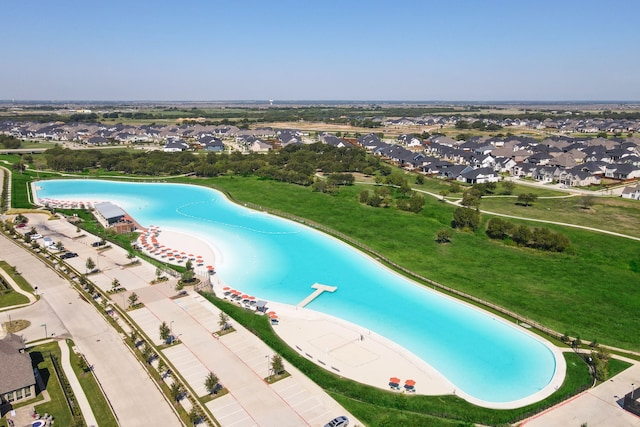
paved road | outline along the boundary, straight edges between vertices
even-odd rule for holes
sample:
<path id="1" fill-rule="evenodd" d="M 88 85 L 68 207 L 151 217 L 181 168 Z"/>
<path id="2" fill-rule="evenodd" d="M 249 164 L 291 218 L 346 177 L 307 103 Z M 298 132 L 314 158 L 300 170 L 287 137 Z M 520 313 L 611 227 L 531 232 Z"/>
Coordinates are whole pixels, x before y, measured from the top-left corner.
<path id="1" fill-rule="evenodd" d="M 106 392 L 122 426 L 140 426 L 145 425 L 180 426 L 181 424 L 167 402 L 142 367 L 123 342 L 121 337 L 92 306 L 79 298 L 77 293 L 68 283 L 53 272 L 28 251 L 17 249 L 16 244 L 4 236 L 0 238 L 0 252 L 6 261 L 16 266 L 28 282 L 39 287 L 42 296 L 41 301 L 29 307 L 12 312 L 12 316 L 27 315 L 33 326 L 24 331 L 25 339 L 37 339 L 44 336 L 44 327 L 38 326 L 46 323 L 48 336 L 69 335 L 93 367 L 96 376 Z"/>

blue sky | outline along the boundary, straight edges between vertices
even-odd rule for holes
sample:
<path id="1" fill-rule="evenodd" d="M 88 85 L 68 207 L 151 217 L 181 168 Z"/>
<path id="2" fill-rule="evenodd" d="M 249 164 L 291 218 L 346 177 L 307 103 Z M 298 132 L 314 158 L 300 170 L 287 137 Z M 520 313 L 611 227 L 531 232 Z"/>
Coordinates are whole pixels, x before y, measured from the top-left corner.
<path id="1" fill-rule="evenodd" d="M 417 0 L 267 1 L 241 0 L 145 1 L 30 0 L 2 2 L 0 33 L 2 61 L 0 67 L 0 99 L 33 100 L 328 100 L 495 101 L 521 100 L 544 101 L 609 100 L 640 101 L 640 30 L 635 22 L 640 14 L 640 0 L 581 1 L 467 0 Z"/>

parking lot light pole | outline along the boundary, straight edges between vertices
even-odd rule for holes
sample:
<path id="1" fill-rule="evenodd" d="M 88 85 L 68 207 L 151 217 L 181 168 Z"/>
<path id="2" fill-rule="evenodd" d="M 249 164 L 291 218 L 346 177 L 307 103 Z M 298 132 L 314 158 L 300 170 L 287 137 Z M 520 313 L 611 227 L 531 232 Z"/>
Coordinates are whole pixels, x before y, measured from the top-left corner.
<path id="1" fill-rule="evenodd" d="M 170 322 L 170 332 L 169 339 L 170 337 L 170 342 L 173 342 L 174 338 L 173 340 L 172 326 L 174 322 L 173 320 L 171 321 Z"/>
<path id="2" fill-rule="evenodd" d="M 48 336 L 47 327 L 46 323 L 44 323 L 40 325 L 42 326 L 40 327 L 44 327 L 45 333 L 45 340 Z"/>

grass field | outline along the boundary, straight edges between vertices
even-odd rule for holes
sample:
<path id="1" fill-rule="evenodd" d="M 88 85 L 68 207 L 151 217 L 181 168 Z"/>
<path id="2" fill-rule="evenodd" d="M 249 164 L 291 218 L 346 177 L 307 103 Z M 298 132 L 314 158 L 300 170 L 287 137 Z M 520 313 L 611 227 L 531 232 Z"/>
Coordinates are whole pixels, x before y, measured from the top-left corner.
<path id="1" fill-rule="evenodd" d="M 580 196 L 550 199 L 539 198 L 533 205 L 527 207 L 516 204 L 516 197 L 511 198 L 496 198 L 486 197 L 482 199 L 480 206 L 482 210 L 544 220 L 569 223 L 621 233 L 640 238 L 640 202 L 634 200 L 610 197 L 600 197 L 594 198 L 594 205 L 586 209 L 580 204 Z M 517 190 L 513 192 L 518 194 Z"/>
<path id="2" fill-rule="evenodd" d="M 95 417 L 99 422 L 101 427 L 116 427 L 118 424 L 94 376 L 89 372 L 83 372 L 79 365 L 79 355 L 73 351 L 73 342 L 66 340 L 70 350 L 70 362 L 76 376 L 84 392 L 87 397 L 92 411 Z"/>
<path id="3" fill-rule="evenodd" d="M 373 208 L 358 204 L 359 186 L 342 188 L 339 194 L 334 196 L 313 192 L 307 188 L 251 178 L 225 177 L 198 182 L 211 184 L 228 191 L 234 198 L 289 212 L 325 225 L 348 235 L 382 253 L 395 262 L 423 276 L 505 307 L 542 324 L 588 341 L 595 339 L 602 343 L 634 350 L 640 350 L 640 336 L 628 332 L 636 327 L 636 309 L 640 304 L 640 290 L 628 285 L 640 281 L 640 253 L 637 242 L 622 238 L 559 226 L 545 225 L 554 231 L 563 233 L 571 239 L 571 247 L 564 253 L 552 253 L 510 246 L 488 239 L 483 231 L 472 233 L 454 231 L 451 244 L 442 245 L 435 242 L 436 231 L 450 226 L 454 208 L 434 199 L 427 199 L 423 212 L 417 215 L 389 209 Z"/>

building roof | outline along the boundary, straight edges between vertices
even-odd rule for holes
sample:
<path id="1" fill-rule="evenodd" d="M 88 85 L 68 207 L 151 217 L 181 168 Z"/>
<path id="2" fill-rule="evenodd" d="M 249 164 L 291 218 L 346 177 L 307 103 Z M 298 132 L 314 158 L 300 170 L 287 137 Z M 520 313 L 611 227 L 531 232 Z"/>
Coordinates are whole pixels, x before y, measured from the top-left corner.
<path id="1" fill-rule="evenodd" d="M 24 343 L 20 336 L 13 334 L 9 334 L 4 338 L 0 340 L 0 395 L 35 384 L 35 378 L 32 366 L 30 355 L 24 351 Z"/>
<path id="2" fill-rule="evenodd" d="M 126 215 L 125 211 L 119 207 L 109 202 L 103 202 L 95 204 L 94 208 L 107 220 L 112 219 L 116 219 L 122 217 Z"/>

